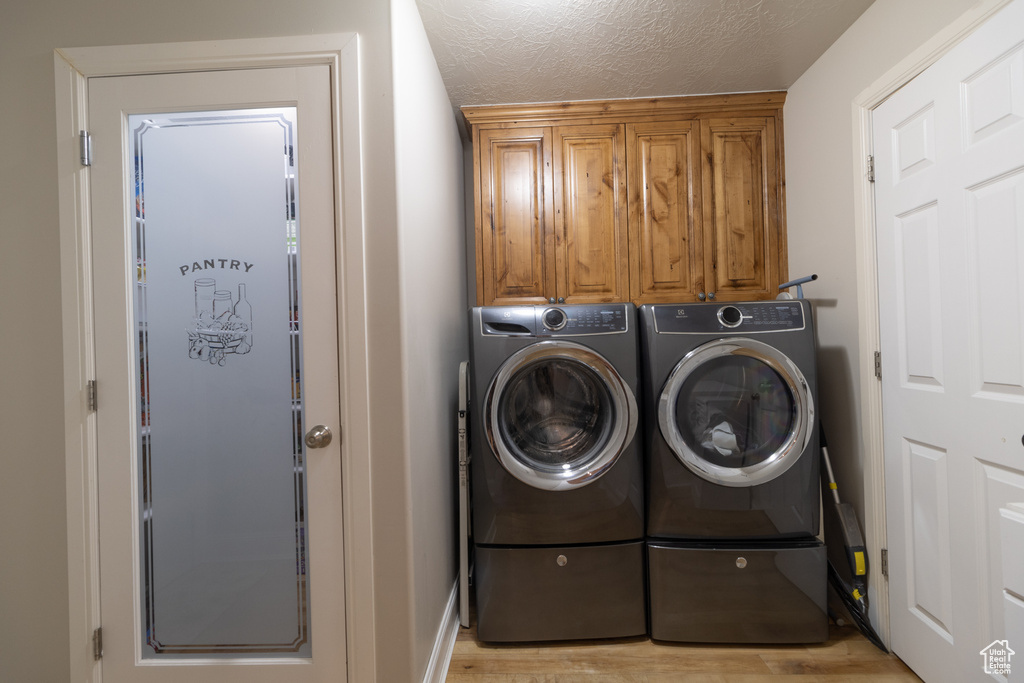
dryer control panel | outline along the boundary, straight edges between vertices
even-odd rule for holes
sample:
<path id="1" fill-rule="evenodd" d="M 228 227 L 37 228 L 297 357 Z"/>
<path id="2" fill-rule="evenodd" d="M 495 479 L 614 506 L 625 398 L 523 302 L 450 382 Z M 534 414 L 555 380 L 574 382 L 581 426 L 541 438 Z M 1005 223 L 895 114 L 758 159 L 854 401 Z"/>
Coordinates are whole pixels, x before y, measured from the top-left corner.
<path id="1" fill-rule="evenodd" d="M 798 300 L 776 300 L 761 302 L 731 303 L 718 306 L 706 304 L 656 305 L 654 309 L 656 332 L 667 334 L 702 334 L 722 332 L 742 332 L 747 334 L 763 332 L 773 332 L 804 329 L 806 324 L 803 304 Z"/>
<path id="2" fill-rule="evenodd" d="M 485 307 L 481 309 L 481 331 L 484 335 L 553 337 L 624 333 L 630 330 L 630 310 L 633 304 L 592 304 L 566 305 Z"/>

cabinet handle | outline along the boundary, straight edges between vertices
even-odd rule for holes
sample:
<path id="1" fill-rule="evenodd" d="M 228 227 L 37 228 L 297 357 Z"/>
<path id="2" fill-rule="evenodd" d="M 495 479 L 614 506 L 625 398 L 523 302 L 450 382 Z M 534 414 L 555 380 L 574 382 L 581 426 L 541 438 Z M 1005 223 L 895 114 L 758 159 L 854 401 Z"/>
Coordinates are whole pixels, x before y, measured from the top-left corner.
<path id="1" fill-rule="evenodd" d="M 564 297 L 559 297 L 558 299 L 558 303 L 560 304 L 564 304 L 565 302 L 565 301 Z"/>
<path id="2" fill-rule="evenodd" d="M 550 304 L 554 304 L 556 303 L 556 299 L 553 297 L 552 297 L 548 299 L 549 303 Z"/>
<path id="3" fill-rule="evenodd" d="M 697 296 L 698 300 L 703 301 L 707 298 L 706 297 L 705 293 L 702 291 L 697 294 Z"/>
<path id="4" fill-rule="evenodd" d="M 715 293 L 713 292 L 709 292 L 708 295 L 708 299 L 710 300 L 714 300 L 715 298 Z"/>

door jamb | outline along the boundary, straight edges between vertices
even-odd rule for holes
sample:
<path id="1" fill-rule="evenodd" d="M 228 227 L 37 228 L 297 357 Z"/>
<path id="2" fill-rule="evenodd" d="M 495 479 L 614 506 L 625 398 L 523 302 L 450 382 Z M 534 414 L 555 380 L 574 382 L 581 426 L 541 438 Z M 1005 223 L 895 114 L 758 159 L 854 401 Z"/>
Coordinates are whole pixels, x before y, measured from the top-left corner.
<path id="1" fill-rule="evenodd" d="M 860 295 L 858 299 L 860 384 L 861 388 L 862 441 L 865 445 L 864 468 L 865 531 L 868 554 L 875 567 L 881 567 L 881 552 L 886 546 L 885 472 L 883 444 L 883 412 L 881 383 L 875 376 L 874 353 L 880 349 L 879 294 L 877 281 L 875 203 L 873 181 L 869 179 L 868 156 L 873 154 L 874 146 L 871 125 L 871 111 L 934 63 L 1012 0 L 983 0 L 904 58 L 858 95 L 852 102 L 854 184 L 853 189 L 857 271 Z M 876 625 L 883 642 L 890 644 L 890 618 L 888 579 L 873 582 L 869 589 L 872 623 Z"/>
<path id="2" fill-rule="evenodd" d="M 369 415 L 364 399 L 369 389 L 365 316 L 364 236 L 359 38 L 354 32 L 296 37 L 59 49 L 54 53 L 58 165 L 58 193 L 63 335 L 65 459 L 71 681 L 101 681 L 101 661 L 94 658 L 92 634 L 100 625 L 96 418 L 88 405 L 87 382 L 95 378 L 89 172 L 80 162 L 79 131 L 88 130 L 88 79 L 92 77 L 324 64 L 331 66 L 333 150 L 338 278 L 340 395 L 346 446 L 342 466 L 346 623 L 349 681 L 375 680 L 376 661 L 369 453 Z"/>

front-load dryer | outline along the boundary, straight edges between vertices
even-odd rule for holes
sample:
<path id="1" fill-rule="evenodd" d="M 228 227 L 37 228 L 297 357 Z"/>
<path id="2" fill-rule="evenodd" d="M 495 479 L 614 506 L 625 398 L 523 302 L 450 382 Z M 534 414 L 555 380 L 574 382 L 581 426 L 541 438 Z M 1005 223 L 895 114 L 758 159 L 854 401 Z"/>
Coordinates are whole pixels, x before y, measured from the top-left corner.
<path id="1" fill-rule="evenodd" d="M 631 303 L 582 305 L 479 307 L 471 310 L 471 495 L 478 636 L 485 641 L 530 641 L 622 637 L 646 633 L 643 478 L 637 391 L 639 367 L 636 311 Z"/>
<path id="2" fill-rule="evenodd" d="M 817 417 L 816 348 L 810 306 L 802 299 L 724 304 L 647 305 L 640 308 L 644 390 L 643 403 L 647 482 L 647 535 L 652 638 L 666 640 L 712 642 L 816 642 L 827 638 L 825 549 L 819 540 L 819 446 Z"/>

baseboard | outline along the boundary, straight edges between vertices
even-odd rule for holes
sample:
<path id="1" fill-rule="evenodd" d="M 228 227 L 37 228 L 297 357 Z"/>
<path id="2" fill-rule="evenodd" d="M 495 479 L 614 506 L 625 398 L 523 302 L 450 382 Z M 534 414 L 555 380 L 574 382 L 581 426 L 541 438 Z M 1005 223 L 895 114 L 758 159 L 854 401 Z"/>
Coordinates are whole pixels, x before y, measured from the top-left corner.
<path id="1" fill-rule="evenodd" d="M 458 598 L 459 583 L 457 579 L 454 584 L 438 630 L 430 660 L 423 678 L 423 683 L 444 683 L 460 626 L 460 620 Z"/>

